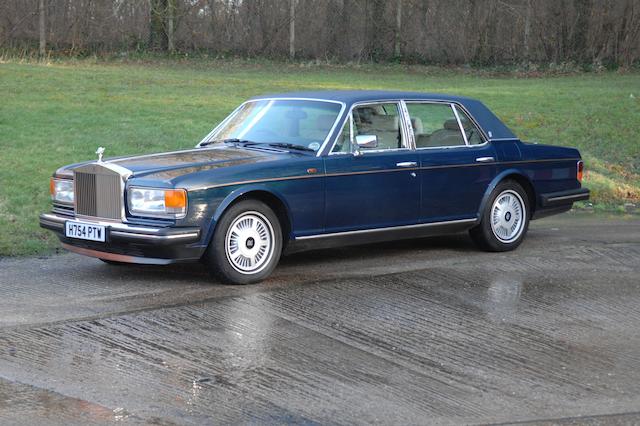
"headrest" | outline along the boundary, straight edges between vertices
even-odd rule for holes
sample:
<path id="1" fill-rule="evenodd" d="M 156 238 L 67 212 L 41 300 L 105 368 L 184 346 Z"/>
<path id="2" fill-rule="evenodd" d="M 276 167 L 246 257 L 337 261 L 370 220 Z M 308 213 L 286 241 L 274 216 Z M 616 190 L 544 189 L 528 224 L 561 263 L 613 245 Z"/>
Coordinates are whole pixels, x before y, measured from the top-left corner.
<path id="1" fill-rule="evenodd" d="M 411 118 L 411 122 L 414 132 L 414 134 L 420 134 L 424 133 L 424 129 L 423 124 L 421 119 L 417 117 L 413 117 L 415 118 Z"/>
<path id="2" fill-rule="evenodd" d="M 446 120 L 443 125 L 444 129 L 449 130 L 460 131 L 460 128 L 457 120 L 455 119 L 448 119 L 450 120 Z"/>
<path id="3" fill-rule="evenodd" d="M 383 115 L 373 115 L 370 117 L 371 123 L 371 127 L 377 130 L 388 131 L 398 131 L 399 125 L 399 116 Z"/>
<path id="4" fill-rule="evenodd" d="M 445 122 L 443 126 L 445 130 L 455 130 L 459 132 L 460 128 L 456 119 L 451 119 L 446 121 Z M 468 120 L 464 119 L 461 116 L 461 121 L 463 129 L 466 131 L 470 129 L 471 129 L 471 124 Z"/>

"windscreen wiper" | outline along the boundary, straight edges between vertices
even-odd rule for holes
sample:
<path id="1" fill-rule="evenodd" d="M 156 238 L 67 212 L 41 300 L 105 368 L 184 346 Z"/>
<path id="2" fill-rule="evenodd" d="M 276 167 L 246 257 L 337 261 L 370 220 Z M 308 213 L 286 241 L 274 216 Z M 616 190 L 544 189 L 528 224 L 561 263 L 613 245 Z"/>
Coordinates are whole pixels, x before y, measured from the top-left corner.
<path id="1" fill-rule="evenodd" d="M 227 138 L 229 139 L 217 140 L 213 140 L 201 143 L 199 147 L 207 146 L 212 144 L 219 143 L 232 144 L 236 146 L 244 146 L 256 144 L 258 143 L 251 141 L 242 139 L 234 138 Z"/>
<path id="2" fill-rule="evenodd" d="M 287 149 L 304 151 L 311 152 L 316 152 L 314 149 L 299 145 L 290 143 L 265 143 L 265 145 L 266 145 L 279 148 L 283 148 Z"/>

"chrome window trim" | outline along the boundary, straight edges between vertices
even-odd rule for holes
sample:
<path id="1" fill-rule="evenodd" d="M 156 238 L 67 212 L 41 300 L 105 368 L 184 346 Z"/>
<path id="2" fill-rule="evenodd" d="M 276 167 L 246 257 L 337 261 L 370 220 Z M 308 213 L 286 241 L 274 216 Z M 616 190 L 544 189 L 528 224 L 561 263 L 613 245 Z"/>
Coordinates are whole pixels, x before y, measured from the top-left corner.
<path id="1" fill-rule="evenodd" d="M 350 110 L 349 114 L 338 134 L 337 134 L 329 152 L 327 155 L 329 156 L 334 155 L 353 155 L 353 142 L 354 138 L 353 129 L 353 117 Z M 335 152 L 332 151 L 336 145 L 338 137 L 341 135 L 344 130 L 344 127 L 348 124 L 349 126 L 349 132 L 351 151 L 349 152 L 341 152 L 343 151 Z"/>
<path id="2" fill-rule="evenodd" d="M 443 146 L 441 147 L 424 147 L 420 148 L 416 147 L 416 150 L 423 150 L 461 148 L 473 148 L 486 146 L 491 140 L 502 140 L 500 139 L 493 139 L 489 138 L 484 130 L 478 123 L 477 121 L 461 103 L 442 100 L 418 100 L 408 99 L 403 101 L 406 104 L 422 104 L 426 103 L 431 104 L 447 104 L 456 108 L 463 112 L 470 120 L 484 141 L 482 144 L 470 145 Z M 518 138 L 508 138 L 507 140 L 512 140 Z M 409 119 L 410 121 L 410 114 Z M 466 141 L 466 134 L 465 139 Z"/>
<path id="3" fill-rule="evenodd" d="M 463 137 L 464 143 L 465 141 L 465 146 L 469 147 L 469 143 L 463 126 L 459 115 L 453 103 L 449 104 L 453 112 L 458 124 L 459 129 Z"/>
<path id="4" fill-rule="evenodd" d="M 408 137 L 406 133 L 406 129 L 404 122 L 403 112 L 400 105 L 403 100 L 401 99 L 384 99 L 380 100 L 361 101 L 352 104 L 348 112 L 347 120 L 350 120 L 350 134 L 352 146 L 353 147 L 354 132 L 353 117 L 352 113 L 354 109 L 360 106 L 381 104 L 385 103 L 390 104 L 396 104 L 398 111 L 398 115 L 401 125 L 401 129 L 403 140 L 403 148 L 387 149 L 369 149 L 361 151 L 361 155 L 372 153 L 389 152 L 409 150 L 413 150 L 409 144 Z M 336 135 L 333 142 L 330 147 L 327 156 L 339 153 L 333 153 L 331 152 L 337 142 L 338 135 Z M 342 155 L 347 154 L 353 154 L 353 152 L 349 153 L 342 153 Z"/>
<path id="5" fill-rule="evenodd" d="M 307 101 L 331 103 L 341 105 L 340 111 L 338 113 L 334 122 L 325 139 L 314 155 L 319 158 L 321 155 L 335 131 L 338 123 L 342 121 L 346 107 L 346 103 L 341 101 L 318 98 L 294 97 L 266 97 L 264 98 L 251 99 L 244 102 L 239 106 L 217 126 L 201 141 L 196 146 L 196 148 L 200 148 L 202 143 L 209 142 L 218 131 L 224 125 L 236 115 L 246 104 L 255 102 L 266 101 L 271 102 L 280 100 L 287 101 Z"/>
<path id="6" fill-rule="evenodd" d="M 408 143 L 410 149 L 415 150 L 416 148 L 416 144 L 415 135 L 406 103 L 403 99 L 400 102 L 400 106 L 403 117 L 404 125 Z"/>

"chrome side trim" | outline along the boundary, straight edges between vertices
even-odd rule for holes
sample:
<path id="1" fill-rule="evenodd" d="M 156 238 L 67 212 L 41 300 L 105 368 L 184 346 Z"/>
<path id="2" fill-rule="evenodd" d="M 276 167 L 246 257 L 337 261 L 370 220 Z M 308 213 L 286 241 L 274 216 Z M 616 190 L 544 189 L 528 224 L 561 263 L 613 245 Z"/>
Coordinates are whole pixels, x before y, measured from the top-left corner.
<path id="1" fill-rule="evenodd" d="M 91 257 L 118 262 L 139 264 L 158 265 L 165 265 L 173 263 L 173 260 L 169 259 L 151 258 L 131 256 L 112 253 L 95 250 L 73 246 L 62 242 L 62 247 L 69 251 L 79 254 Z"/>
<path id="2" fill-rule="evenodd" d="M 418 167 L 411 169 L 392 169 L 370 170 L 354 172 L 308 175 L 310 174 L 272 178 L 268 178 L 231 182 L 191 188 L 190 191 L 198 191 L 230 186 L 245 184 L 275 182 L 289 180 L 312 178 L 318 178 L 344 176 L 362 174 L 384 173 L 411 170 L 430 170 L 448 168 L 477 167 L 480 166 L 494 166 L 528 163 L 571 161 L 578 160 L 574 158 L 561 158 L 557 159 L 525 160 L 502 162 L 480 163 L 454 164 L 430 166 Z M 467 148 L 464 146 L 458 146 L 457 148 Z M 473 148 L 480 145 L 472 145 Z M 422 148 L 425 149 L 432 149 L 430 148 Z"/>
<path id="3" fill-rule="evenodd" d="M 318 234 L 306 236 L 296 237 L 295 240 L 300 241 L 335 237 L 342 236 L 356 235 L 370 233 L 384 232 L 388 231 L 405 230 L 426 228 L 449 225 L 455 224 L 476 223 L 478 219 L 462 219 L 460 220 L 446 221 L 412 225 L 398 226 L 379 228 L 373 228 L 351 231 L 338 232 L 334 233 Z"/>

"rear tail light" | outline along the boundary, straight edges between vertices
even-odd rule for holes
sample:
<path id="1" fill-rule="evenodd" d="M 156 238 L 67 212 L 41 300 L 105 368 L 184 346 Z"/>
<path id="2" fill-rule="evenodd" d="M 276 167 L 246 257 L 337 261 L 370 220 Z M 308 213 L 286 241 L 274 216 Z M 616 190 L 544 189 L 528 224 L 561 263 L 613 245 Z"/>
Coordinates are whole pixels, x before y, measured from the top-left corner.
<path id="1" fill-rule="evenodd" d="M 577 164 L 577 180 L 581 183 L 583 179 L 584 163 L 583 161 L 578 161 Z"/>

